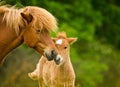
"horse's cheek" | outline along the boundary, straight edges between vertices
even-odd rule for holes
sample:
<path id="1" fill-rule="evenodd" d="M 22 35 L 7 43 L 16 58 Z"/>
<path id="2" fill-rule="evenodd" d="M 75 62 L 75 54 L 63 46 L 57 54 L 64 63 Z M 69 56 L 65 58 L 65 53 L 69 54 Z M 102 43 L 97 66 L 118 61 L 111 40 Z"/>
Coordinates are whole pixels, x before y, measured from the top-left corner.
<path id="1" fill-rule="evenodd" d="M 36 46 L 35 45 L 37 41 L 34 35 L 30 34 L 26 34 L 28 35 L 24 35 L 24 41 L 26 45 L 32 48 Z"/>

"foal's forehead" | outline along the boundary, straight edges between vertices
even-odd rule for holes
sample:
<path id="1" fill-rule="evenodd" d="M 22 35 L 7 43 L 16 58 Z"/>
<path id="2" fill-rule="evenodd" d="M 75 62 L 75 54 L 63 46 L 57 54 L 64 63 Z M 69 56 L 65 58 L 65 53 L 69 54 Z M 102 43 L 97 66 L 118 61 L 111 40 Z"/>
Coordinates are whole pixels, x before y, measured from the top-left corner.
<path id="1" fill-rule="evenodd" d="M 61 45 L 63 42 L 63 40 L 62 39 L 58 39 L 56 42 L 56 44 L 57 44 Z"/>
<path id="2" fill-rule="evenodd" d="M 57 40 L 56 41 L 57 46 L 58 45 L 62 45 L 67 43 L 67 40 L 65 39 L 61 39 L 61 38 Z"/>

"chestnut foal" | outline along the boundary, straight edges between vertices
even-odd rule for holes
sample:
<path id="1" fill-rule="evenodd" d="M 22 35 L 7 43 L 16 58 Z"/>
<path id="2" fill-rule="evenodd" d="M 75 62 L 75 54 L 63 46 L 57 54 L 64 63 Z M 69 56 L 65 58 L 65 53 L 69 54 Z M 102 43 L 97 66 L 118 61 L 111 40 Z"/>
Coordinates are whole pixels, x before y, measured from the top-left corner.
<path id="1" fill-rule="evenodd" d="M 62 63 L 60 65 L 56 65 L 54 61 L 47 61 L 45 57 L 44 59 L 44 56 L 41 57 L 38 63 L 36 68 L 33 72 L 28 74 L 30 78 L 34 80 L 38 80 L 39 82 L 39 87 L 74 87 L 75 83 L 74 85 L 75 81 L 75 75 L 73 67 L 70 60 L 70 52 L 69 54 L 70 50 L 69 51 L 70 47 L 70 44 L 74 43 L 77 39 L 78 38 L 68 38 L 66 37 L 66 33 L 64 32 L 60 33 L 59 33 L 56 39 L 55 37 L 53 40 L 55 42 L 56 46 L 57 47 L 60 54 L 63 58 Z"/>

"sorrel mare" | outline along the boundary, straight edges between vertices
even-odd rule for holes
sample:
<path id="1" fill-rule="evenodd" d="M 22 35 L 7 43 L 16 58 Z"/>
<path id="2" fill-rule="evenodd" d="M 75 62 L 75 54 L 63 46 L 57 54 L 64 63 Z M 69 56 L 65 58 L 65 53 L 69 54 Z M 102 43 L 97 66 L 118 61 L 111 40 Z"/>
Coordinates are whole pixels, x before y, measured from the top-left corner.
<path id="1" fill-rule="evenodd" d="M 54 38 L 54 40 L 58 49 L 60 53 L 63 58 L 62 63 L 60 65 L 56 65 L 53 61 L 47 61 L 46 58 L 45 58 L 42 56 L 39 61 L 36 68 L 33 72 L 28 74 L 31 79 L 38 80 L 39 82 L 39 87 L 74 87 L 75 83 L 75 75 L 70 59 L 70 52 L 69 54 L 70 44 L 71 44 L 77 40 L 76 38 L 67 38 L 65 33 L 63 32 L 64 33 L 60 33 L 57 38 Z"/>
<path id="2" fill-rule="evenodd" d="M 20 9 L 16 9 L 15 7 L 1 6 L 0 7 L 0 64 L 2 64 L 5 59 L 5 56 L 14 49 L 20 45 L 24 42 L 31 48 L 35 49 L 37 51 L 41 54 L 47 57 L 48 60 L 53 60 L 53 58 L 58 65 L 60 62 L 61 56 L 59 55 L 57 50 L 51 38 L 50 39 L 49 31 L 51 30 L 55 31 L 57 28 L 57 24 L 55 19 L 53 15 L 44 9 L 39 7 L 32 6 L 28 6 Z"/>

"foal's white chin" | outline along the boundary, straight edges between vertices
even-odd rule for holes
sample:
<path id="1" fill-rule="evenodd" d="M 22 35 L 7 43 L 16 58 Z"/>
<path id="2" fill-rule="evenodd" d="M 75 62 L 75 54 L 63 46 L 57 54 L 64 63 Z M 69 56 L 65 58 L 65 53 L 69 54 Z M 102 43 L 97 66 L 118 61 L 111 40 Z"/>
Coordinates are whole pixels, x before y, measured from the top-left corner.
<path id="1" fill-rule="evenodd" d="M 56 59 L 60 58 L 60 64 L 63 60 L 63 57 L 62 59 L 61 55 L 57 55 L 57 58 Z"/>
<path id="2" fill-rule="evenodd" d="M 63 64 L 63 57 L 62 59 L 61 55 L 57 55 L 56 60 L 59 60 L 59 65 L 58 63 L 57 65 L 59 66 Z M 60 58 L 61 59 L 59 59 L 59 58 Z"/>

